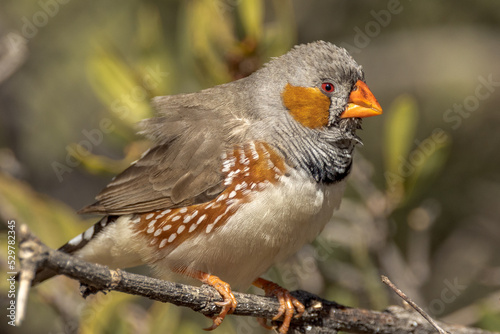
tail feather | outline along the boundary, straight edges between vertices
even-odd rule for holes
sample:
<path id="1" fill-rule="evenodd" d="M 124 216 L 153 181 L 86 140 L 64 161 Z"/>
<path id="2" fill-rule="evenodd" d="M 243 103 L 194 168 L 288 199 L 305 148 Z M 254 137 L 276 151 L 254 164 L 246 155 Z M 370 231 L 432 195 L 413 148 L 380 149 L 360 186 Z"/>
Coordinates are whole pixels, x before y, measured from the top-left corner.
<path id="1" fill-rule="evenodd" d="M 68 254 L 73 254 L 77 255 L 78 251 L 82 249 L 92 240 L 96 238 L 106 227 L 115 222 L 118 217 L 116 216 L 106 216 L 82 233 L 70 240 L 65 244 L 58 249 L 58 250 Z M 47 268 L 40 268 L 37 272 L 33 281 L 32 280 L 32 285 L 36 285 L 41 283 L 46 280 L 58 275 L 55 271 Z"/>
<path id="2" fill-rule="evenodd" d="M 106 216 L 82 233 L 78 235 L 59 248 L 58 250 L 70 254 L 72 254 L 80 250 L 84 247 L 100 233 L 105 228 L 109 225 L 115 222 L 118 217 L 116 216 Z"/>

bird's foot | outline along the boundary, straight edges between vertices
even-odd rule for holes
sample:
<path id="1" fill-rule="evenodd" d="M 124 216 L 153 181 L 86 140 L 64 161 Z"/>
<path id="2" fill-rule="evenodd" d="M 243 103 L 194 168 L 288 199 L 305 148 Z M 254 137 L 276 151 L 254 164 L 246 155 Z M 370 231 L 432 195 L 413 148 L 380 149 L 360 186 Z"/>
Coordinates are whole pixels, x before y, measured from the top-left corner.
<path id="1" fill-rule="evenodd" d="M 218 306 L 223 307 L 220 313 L 212 318 L 213 322 L 212 326 L 203 329 L 208 331 L 212 330 L 218 327 L 222 322 L 227 314 L 233 313 L 237 305 L 237 302 L 232 292 L 229 284 L 223 281 L 219 277 L 212 275 L 206 273 L 200 272 L 197 278 L 204 283 L 209 285 L 216 289 L 220 293 L 223 298 L 223 301 L 214 303 Z"/>
<path id="2" fill-rule="evenodd" d="M 297 299 L 291 295 L 289 291 L 283 288 L 277 284 L 261 278 L 259 278 L 252 283 L 257 287 L 263 289 L 265 292 L 266 296 L 273 296 L 277 297 L 280 304 L 279 310 L 273 320 L 277 320 L 284 315 L 283 321 L 278 330 L 280 334 L 287 334 L 290 324 L 295 312 L 295 318 L 299 317 L 304 313 L 305 309 L 304 305 Z M 259 323 L 266 328 L 270 328 L 267 324 L 265 319 L 259 319 Z"/>

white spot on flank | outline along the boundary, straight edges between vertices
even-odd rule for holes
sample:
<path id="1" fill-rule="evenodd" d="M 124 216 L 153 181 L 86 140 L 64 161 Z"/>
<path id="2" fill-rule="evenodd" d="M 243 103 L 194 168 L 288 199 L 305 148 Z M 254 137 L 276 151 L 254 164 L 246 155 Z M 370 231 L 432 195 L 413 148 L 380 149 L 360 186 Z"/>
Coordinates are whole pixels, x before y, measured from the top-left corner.
<path id="1" fill-rule="evenodd" d="M 174 241 L 177 236 L 177 235 L 178 234 L 174 233 L 170 235 L 168 239 L 169 244 L 170 243 Z"/>
<path id="2" fill-rule="evenodd" d="M 259 143 L 259 145 L 261 149 L 266 157 L 269 157 L 270 155 L 268 151 L 265 146 L 261 143 Z"/>
<path id="3" fill-rule="evenodd" d="M 212 202 L 210 203 L 207 205 L 206 205 L 205 209 L 209 209 L 210 208 L 215 204 Z"/>
<path id="4" fill-rule="evenodd" d="M 94 225 L 92 226 L 84 232 L 83 238 L 86 240 L 91 240 L 92 237 L 94 233 Z"/>
<path id="5" fill-rule="evenodd" d="M 231 191 L 231 192 L 228 197 L 231 199 L 231 198 L 235 197 L 237 193 L 235 192 L 237 191 Z"/>
<path id="6" fill-rule="evenodd" d="M 252 155 L 252 159 L 254 160 L 258 160 L 259 156 L 259 155 L 256 149 L 255 144 L 254 142 L 250 142 L 249 147 L 250 145 L 250 150 Z"/>
<path id="7" fill-rule="evenodd" d="M 137 215 L 130 221 L 130 222 L 134 224 L 138 224 L 141 220 L 141 217 Z"/>
<path id="8" fill-rule="evenodd" d="M 209 234 L 212 230 L 214 226 L 214 223 L 207 225 L 206 229 L 206 233 Z"/>
<path id="9" fill-rule="evenodd" d="M 184 225 L 185 224 L 189 222 L 190 220 L 191 222 L 192 216 L 190 215 L 186 215 L 183 220 Z"/>
<path id="10" fill-rule="evenodd" d="M 180 225 L 177 231 L 177 234 L 179 234 L 183 232 L 185 228 L 185 225 Z"/>
<path id="11" fill-rule="evenodd" d="M 191 214 L 191 218 L 193 218 L 197 216 L 198 212 L 198 210 L 196 210 Z"/>
<path id="12" fill-rule="evenodd" d="M 204 214 L 201 216 L 200 217 L 196 223 L 196 225 L 199 225 L 207 216 L 208 215 Z"/>
<path id="13" fill-rule="evenodd" d="M 172 220 L 173 222 L 178 220 L 182 217 L 178 215 L 177 215 L 173 217 Z"/>
<path id="14" fill-rule="evenodd" d="M 167 243 L 167 239 L 162 239 L 162 241 L 160 243 L 159 248 L 163 248 L 166 244 Z"/>
<path id="15" fill-rule="evenodd" d="M 232 206 L 232 205 L 239 200 L 236 199 L 230 199 L 226 201 L 226 205 L 228 206 Z"/>
<path id="16" fill-rule="evenodd" d="M 222 219 L 224 216 L 224 214 L 222 214 L 218 216 L 211 225 L 214 225 L 218 223 L 220 219 Z"/>
<path id="17" fill-rule="evenodd" d="M 169 225 L 165 225 L 162 229 L 164 231 L 166 231 L 172 228 L 172 225 L 168 224 Z"/>
<path id="18" fill-rule="evenodd" d="M 161 234 L 162 230 L 161 229 L 157 229 L 154 234 L 154 236 L 159 236 Z"/>
<path id="19" fill-rule="evenodd" d="M 153 233 L 155 231 L 155 227 L 153 226 L 151 226 L 151 228 L 150 226 L 146 232 L 149 234 Z"/>
<path id="20" fill-rule="evenodd" d="M 239 169 L 235 169 L 237 170 L 234 170 L 229 173 L 228 174 L 226 179 L 230 179 L 232 180 L 234 176 L 235 176 L 241 172 L 241 170 Z"/>
<path id="21" fill-rule="evenodd" d="M 79 234 L 79 235 L 75 237 L 69 241 L 68 242 L 69 245 L 75 246 L 81 243 L 82 241 L 82 234 Z"/>
<path id="22" fill-rule="evenodd" d="M 161 214 L 163 216 L 171 212 L 172 210 L 171 209 L 167 209 L 167 210 L 162 211 Z"/>
<path id="23" fill-rule="evenodd" d="M 219 202 L 225 199 L 226 199 L 227 195 L 226 194 L 222 194 L 218 197 L 217 197 L 216 201 Z"/>
<path id="24" fill-rule="evenodd" d="M 244 165 L 248 165 L 250 161 L 249 160 L 244 153 L 240 155 L 240 159 L 239 162 Z"/>
<path id="25" fill-rule="evenodd" d="M 235 187 L 235 191 L 239 191 L 241 188 L 241 184 L 237 184 Z"/>
<path id="26" fill-rule="evenodd" d="M 153 213 L 148 214 L 145 218 L 147 220 L 151 219 L 155 214 Z"/>
<path id="27" fill-rule="evenodd" d="M 184 207 L 180 209 L 179 212 L 180 213 L 186 213 L 187 212 L 187 208 L 185 207 Z"/>
<path id="28" fill-rule="evenodd" d="M 223 165 L 224 167 L 228 166 L 229 168 L 234 167 L 236 162 L 236 158 L 234 156 L 230 158 L 223 161 Z"/>
<path id="29" fill-rule="evenodd" d="M 224 212 L 215 219 L 213 223 L 214 225 L 218 223 L 220 219 L 222 219 L 226 214 L 228 212 L 232 205 L 228 205 L 228 206 Z"/>
<path id="30" fill-rule="evenodd" d="M 155 225 L 155 224 L 157 220 L 155 219 L 151 221 L 150 222 L 148 225 L 148 227 L 150 227 L 154 225 Z"/>
<path id="31" fill-rule="evenodd" d="M 157 215 L 156 218 L 156 219 L 160 219 L 164 217 L 166 214 L 165 212 L 164 214 L 164 210 L 163 212 Z"/>

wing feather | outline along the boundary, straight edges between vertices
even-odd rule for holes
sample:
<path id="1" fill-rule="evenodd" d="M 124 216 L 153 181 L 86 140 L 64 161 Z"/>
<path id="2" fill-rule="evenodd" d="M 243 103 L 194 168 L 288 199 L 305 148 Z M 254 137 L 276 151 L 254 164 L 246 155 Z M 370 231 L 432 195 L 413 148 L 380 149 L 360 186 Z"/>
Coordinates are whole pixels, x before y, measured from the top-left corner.
<path id="1" fill-rule="evenodd" d="M 153 143 L 153 147 L 140 159 L 125 170 L 109 183 L 96 197 L 96 202 L 82 209 L 80 213 L 112 214 L 116 215 L 145 212 L 189 205 L 211 200 L 224 189 L 221 168 L 221 155 L 228 148 L 243 141 L 248 122 L 239 117 L 234 116 L 232 109 L 237 107 L 234 103 L 234 95 L 222 100 L 217 87 L 194 94 L 158 97 L 153 100 L 153 104 L 157 109 L 159 116 L 143 122 L 144 133 Z M 222 90 L 227 94 L 229 90 Z"/>

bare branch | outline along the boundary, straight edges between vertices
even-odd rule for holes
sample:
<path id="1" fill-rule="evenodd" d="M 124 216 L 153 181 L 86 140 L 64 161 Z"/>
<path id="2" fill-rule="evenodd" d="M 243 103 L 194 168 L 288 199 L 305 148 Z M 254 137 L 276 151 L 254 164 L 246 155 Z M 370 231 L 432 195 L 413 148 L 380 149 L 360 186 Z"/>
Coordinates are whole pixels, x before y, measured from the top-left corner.
<path id="1" fill-rule="evenodd" d="M 146 297 L 158 301 L 171 303 L 180 306 L 188 307 L 207 316 L 217 315 L 221 308 L 214 303 L 223 299 L 213 288 L 206 286 L 196 287 L 170 282 L 117 270 L 112 270 L 105 266 L 86 262 L 78 258 L 49 248 L 31 234 L 27 228 L 23 227 L 19 231 L 20 237 L 21 279 L 32 278 L 33 268 L 48 268 L 60 274 L 65 275 L 82 283 L 84 296 L 101 291 L 113 290 Z M 434 333 L 434 328 L 417 313 L 398 307 L 392 307 L 384 312 L 380 312 L 346 307 L 303 291 L 296 291 L 291 293 L 305 305 L 306 311 L 301 318 L 293 320 L 289 333 L 333 333 L 338 330 L 352 333 Z M 271 319 L 278 312 L 279 304 L 275 298 L 233 292 L 239 303 L 233 315 L 248 316 Z M 453 333 L 464 334 L 494 334 L 478 329 L 440 324 L 438 325 Z"/>

